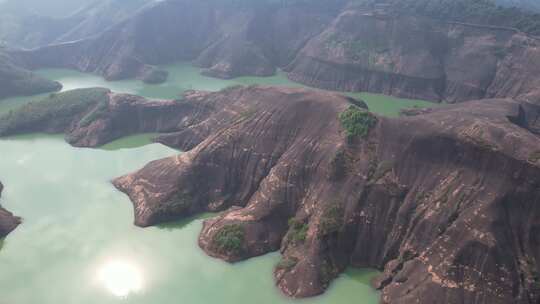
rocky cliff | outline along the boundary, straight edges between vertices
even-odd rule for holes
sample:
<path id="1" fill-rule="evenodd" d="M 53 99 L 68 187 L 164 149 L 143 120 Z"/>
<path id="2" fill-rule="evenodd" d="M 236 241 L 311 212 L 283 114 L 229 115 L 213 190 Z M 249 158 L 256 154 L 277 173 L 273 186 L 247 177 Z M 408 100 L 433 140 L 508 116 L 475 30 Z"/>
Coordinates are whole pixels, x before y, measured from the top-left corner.
<path id="1" fill-rule="evenodd" d="M 155 65 L 190 59 L 203 68 L 203 73 L 214 77 L 227 78 L 248 75 L 266 76 L 273 74 L 278 67 L 285 69 L 292 80 L 320 88 L 350 91 L 365 91 L 438 101 L 456 102 L 475 99 L 509 97 L 514 98 L 538 89 L 540 85 L 540 41 L 523 33 L 507 28 L 444 21 L 413 14 L 400 14 L 390 9 L 350 5 L 343 8 L 341 1 L 323 10 L 315 5 L 308 7 L 304 4 L 237 7 L 192 0 L 163 1 L 144 10 L 96 37 L 63 44 L 53 45 L 30 51 L 15 52 L 14 56 L 29 68 L 48 67 L 66 67 L 103 74 L 109 80 L 136 77 L 146 80 L 145 71 L 156 69 Z M 163 80 L 165 75 L 157 78 Z"/>
<path id="2" fill-rule="evenodd" d="M 456 102 L 474 99 L 508 97 L 514 98 L 537 89 L 540 85 L 540 40 L 525 35 L 508 29 L 438 21 L 426 18 L 391 14 L 383 11 L 352 8 L 345 11 L 322 33 L 308 43 L 286 69 L 291 79 L 313 86 L 340 90 L 377 92 L 404 97 L 451 102 Z"/>
<path id="3" fill-rule="evenodd" d="M 382 303 L 537 303 L 540 298 L 538 286 L 540 250 L 540 146 L 535 118 L 540 114 L 534 104 L 500 99 L 477 101 L 433 110 L 429 113 L 396 119 L 378 117 L 352 105 L 345 97 L 327 92 L 280 88 L 252 87 L 233 89 L 219 93 L 204 93 L 192 95 L 197 102 L 224 103 L 214 113 L 163 141 L 189 149 L 187 153 L 149 163 L 141 170 L 114 180 L 115 186 L 129 195 L 134 205 L 136 225 L 148 226 L 206 211 L 226 211 L 205 222 L 198 242 L 208 254 L 233 262 L 280 249 L 284 259 L 275 268 L 276 283 L 285 294 L 295 297 L 319 295 L 346 266 L 375 267 L 385 272 L 377 279 L 376 287 L 382 291 Z"/>
<path id="4" fill-rule="evenodd" d="M 20 218 L 13 216 L 14 215 L 0 206 L 0 238 L 4 238 L 5 237 L 17 227 L 21 222 Z M 0 181 L 0 197 L 3 190 L 3 185 Z"/>
<path id="5" fill-rule="evenodd" d="M 172 132 L 177 131 L 198 121 L 199 117 L 204 117 L 209 112 L 215 110 L 211 105 L 187 103 L 181 100 L 148 100 L 142 97 L 126 94 L 117 94 L 101 88 L 91 88 L 89 89 L 80 89 L 51 95 L 40 101 L 31 103 L 6 115 L 0 117 L 0 136 L 6 136 L 33 132 L 62 133 L 66 134 L 66 141 L 74 146 L 87 147 L 96 147 L 127 135 L 149 132 Z"/>

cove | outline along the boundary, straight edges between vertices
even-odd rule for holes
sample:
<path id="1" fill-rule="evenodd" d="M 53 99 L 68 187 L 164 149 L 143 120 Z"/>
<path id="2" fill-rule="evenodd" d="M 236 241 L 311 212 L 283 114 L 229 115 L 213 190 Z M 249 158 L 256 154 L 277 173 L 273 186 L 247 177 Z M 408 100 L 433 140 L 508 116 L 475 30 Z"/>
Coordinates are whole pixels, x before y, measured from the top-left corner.
<path id="1" fill-rule="evenodd" d="M 169 72 L 168 80 L 164 84 L 154 85 L 146 84 L 138 80 L 106 81 L 100 76 L 67 69 L 44 69 L 35 71 L 38 75 L 51 80 L 59 81 L 63 86 L 63 91 L 79 88 L 96 87 L 106 87 L 116 92 L 140 95 L 148 98 L 163 99 L 172 99 L 177 98 L 186 90 L 194 89 L 199 90 L 217 91 L 226 87 L 236 85 L 250 85 L 255 84 L 300 87 L 307 87 L 300 84 L 290 81 L 284 72 L 278 71 L 275 76 L 267 77 L 242 77 L 226 80 L 203 76 L 200 69 L 187 62 L 182 62 L 159 67 Z M 376 94 L 364 93 L 344 93 L 350 96 L 360 98 L 367 103 L 371 111 L 382 115 L 396 117 L 401 109 L 416 107 L 431 107 L 438 106 L 438 104 L 426 101 L 405 99 Z M 39 96 L 9 98 L 0 100 L 0 114 L 6 112 L 32 100 L 38 100 L 48 94 L 37 95 Z"/>
<path id="2" fill-rule="evenodd" d="M 366 270 L 350 270 L 335 281 L 329 291 L 321 297 L 298 301 L 286 298 L 273 286 L 272 267 L 279 262 L 279 254 L 275 253 L 232 265 L 206 256 L 196 244 L 204 216 L 161 226 L 143 229 L 133 226 L 132 206 L 129 199 L 110 184 L 111 179 L 139 168 L 149 161 L 179 153 L 159 144 L 146 144 L 148 136 L 140 135 L 122 139 L 107 145 L 106 149 L 84 149 L 71 147 L 59 136 L 41 135 L 37 134 L 4 139 L 0 139 L 0 178 L 6 186 L 1 202 L 6 208 L 23 217 L 23 223 L 3 241 L 3 247 L 0 251 L 0 293 L 5 303 L 30 304 L 77 303 L 81 304 L 110 303 L 181 303 L 198 304 L 221 303 L 260 303 L 264 304 L 297 303 L 315 304 L 378 303 L 379 294 L 369 286 L 369 281 L 378 272 Z"/>
<path id="3" fill-rule="evenodd" d="M 61 136 L 36 134 L 0 140 L 0 179 L 6 186 L 1 202 L 3 206 L 23 218 L 23 223 L 6 239 L 0 241 L 0 294 L 7 303 L 33 304 L 38 303 L 159 303 L 163 304 L 183 302 L 192 304 L 221 303 L 300 303 L 313 304 L 378 303 L 379 294 L 370 287 L 369 282 L 378 272 L 369 270 L 349 270 L 336 280 L 325 295 L 312 299 L 294 301 L 285 297 L 274 287 L 272 269 L 280 261 L 280 254 L 274 253 L 233 265 L 206 256 L 198 247 L 197 240 L 204 216 L 162 226 L 143 229 L 134 227 L 131 202 L 110 184 L 111 179 L 138 169 L 150 161 L 180 152 L 149 141 L 156 134 L 140 134 L 120 139 L 97 149 L 82 149 L 69 146 Z M 107 87 L 114 91 L 134 94 L 157 99 L 176 99 L 186 90 L 194 89 L 216 91 L 229 86 L 259 84 L 304 87 L 288 80 L 282 71 L 271 77 L 247 77 L 225 80 L 202 76 L 199 69 L 186 62 L 162 67 L 170 73 L 168 81 L 159 85 L 148 85 L 136 80 L 106 82 L 101 76 L 64 69 L 46 69 L 37 71 L 41 76 L 63 83 L 63 91 L 88 87 Z M 401 108 L 435 106 L 431 102 L 400 99 L 377 94 L 349 93 L 365 100 L 372 111 L 389 116 L 397 116 Z M 31 101 L 37 101 L 49 94 L 0 100 L 0 115 Z"/>

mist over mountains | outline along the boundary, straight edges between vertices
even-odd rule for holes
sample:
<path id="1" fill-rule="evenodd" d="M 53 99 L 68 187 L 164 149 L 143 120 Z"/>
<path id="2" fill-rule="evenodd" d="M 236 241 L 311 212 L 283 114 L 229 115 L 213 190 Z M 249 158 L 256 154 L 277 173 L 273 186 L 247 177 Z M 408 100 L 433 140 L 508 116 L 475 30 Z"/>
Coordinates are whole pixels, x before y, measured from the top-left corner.
<path id="1" fill-rule="evenodd" d="M 53 43 L 58 43 L 85 38 L 103 32 L 111 26 L 131 16 L 141 7 L 155 1 L 149 0 L 83 0 L 67 1 L 63 0 L 45 1 L 28 0 L 22 1 L 6 0 L 0 3 L 0 41 L 12 47 L 23 48 L 32 48 Z"/>
<path id="2" fill-rule="evenodd" d="M 510 7 L 516 7 L 520 8 L 533 10 L 538 11 L 540 11 L 540 1 L 536 0 L 497 0 L 497 4 Z"/>
<path id="3" fill-rule="evenodd" d="M 0 117 L 0 137 L 41 132 L 64 135 L 67 142 L 76 147 L 98 147 L 126 136 L 159 133 L 154 141 L 181 151 L 181 155 L 154 161 L 136 172 L 114 179 L 112 184 L 132 200 L 136 226 L 149 227 L 209 212 L 215 216 L 205 219 L 197 244 L 210 256 L 232 262 L 280 251 L 282 260 L 274 266 L 275 285 L 286 295 L 296 298 L 320 296 L 347 267 L 372 268 L 382 272 L 372 282 L 383 304 L 540 304 L 540 257 L 540 15 L 533 0 L 285 0 L 20 0 L 0 0 L 0 107 L 5 96 L 22 100 Z M 234 288 L 235 302 L 186 300 L 191 304 L 252 303 Z M 196 283 L 205 294 L 214 288 L 191 278 L 193 271 L 175 271 Z M 2 225 L 4 212 L 0 207 L 0 237 L 13 230 L 13 225 Z M 78 81 L 88 76 L 99 80 L 90 88 Z M 176 280 L 165 280 L 176 284 L 165 292 L 181 297 Z M 390 115 L 377 106 L 389 104 L 397 111 Z M 20 289 L 30 289 L 24 280 L 13 280 Z M 343 295 L 348 300 L 365 303 L 361 297 Z M 84 231 L 93 231 L 96 222 L 94 217 Z M 34 101 L 22 96 L 45 93 Z M 19 184 L 26 189 L 41 188 L 28 186 L 24 177 Z M 180 250 L 170 248 L 171 255 L 183 257 Z M 58 181 L 57 190 L 73 190 Z M 86 173 L 69 168 L 78 178 Z M 9 265 L 17 270 L 26 260 Z M 2 157 L 0 163 L 20 161 Z M 49 265 L 36 255 L 38 265 Z M 73 276 L 62 273 L 62 279 L 72 280 Z M 98 197 L 109 205 L 108 196 Z M 59 303 L 36 300 L 30 303 Z"/>

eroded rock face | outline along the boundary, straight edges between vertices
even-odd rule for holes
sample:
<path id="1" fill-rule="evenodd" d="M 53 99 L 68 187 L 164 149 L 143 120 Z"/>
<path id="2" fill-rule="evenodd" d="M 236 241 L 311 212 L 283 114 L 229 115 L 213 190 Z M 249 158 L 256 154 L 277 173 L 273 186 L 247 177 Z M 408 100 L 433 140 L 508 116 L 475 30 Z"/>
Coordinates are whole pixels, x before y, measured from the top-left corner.
<path id="1" fill-rule="evenodd" d="M 366 136 L 347 136 L 337 116 L 351 106 L 345 97 L 327 92 L 279 88 L 253 87 L 197 96 L 202 100 L 228 100 L 218 111 L 176 135 L 174 145 L 193 148 L 184 154 L 152 162 L 139 171 L 114 180 L 115 186 L 129 195 L 134 204 L 136 225 L 149 226 L 204 211 L 226 211 L 205 222 L 198 243 L 208 254 L 229 261 L 237 261 L 280 249 L 284 259 L 275 269 L 276 285 L 289 296 L 304 297 L 320 294 L 346 266 L 375 267 L 384 271 L 375 284 L 382 292 L 382 303 L 536 303 L 540 298 L 538 290 L 540 209 L 540 142 L 530 127 L 518 123 L 525 107 L 519 102 L 498 99 L 474 102 L 433 110 L 429 113 L 397 119 L 376 117 L 376 125 L 369 129 Z"/>
<path id="2" fill-rule="evenodd" d="M 350 91 L 369 91 L 404 97 L 450 102 L 499 97 L 517 97 L 535 90 L 540 84 L 539 74 L 540 68 L 540 40 L 516 32 L 500 28 L 451 23 L 411 16 L 398 16 L 382 11 L 350 8 L 337 17 L 327 29 L 308 43 L 286 69 L 291 79 L 311 86 Z"/>
<path id="3" fill-rule="evenodd" d="M 16 217 L 10 212 L 6 210 L 0 206 L 0 238 L 4 238 L 5 237 L 11 232 L 21 223 L 21 219 L 17 217 Z M 0 197 L 3 190 L 3 185 L 0 181 Z"/>
<path id="4" fill-rule="evenodd" d="M 64 92 L 53 96 L 52 102 L 45 100 L 38 103 L 32 103 L 5 116 L 0 118 L 0 136 L 5 136 L 35 132 L 62 133 L 66 134 L 66 141 L 74 146 L 83 147 L 97 147 L 124 136 L 140 133 L 151 132 L 163 133 L 180 131 L 206 117 L 208 113 L 215 110 L 211 104 L 186 102 L 182 100 L 150 100 L 134 95 L 113 93 L 106 89 L 96 88 L 91 88 Z"/>

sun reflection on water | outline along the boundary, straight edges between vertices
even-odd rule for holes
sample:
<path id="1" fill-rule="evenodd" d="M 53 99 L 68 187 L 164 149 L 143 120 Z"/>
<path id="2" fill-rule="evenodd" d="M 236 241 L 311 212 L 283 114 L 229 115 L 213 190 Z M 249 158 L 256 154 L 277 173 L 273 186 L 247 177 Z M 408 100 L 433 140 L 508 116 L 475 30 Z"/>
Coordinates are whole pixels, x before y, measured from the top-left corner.
<path id="1" fill-rule="evenodd" d="M 98 270 L 97 277 L 100 284 L 109 292 L 113 295 L 120 298 L 125 298 L 132 294 L 138 293 L 142 290 L 144 283 L 143 275 L 141 270 L 137 264 L 131 261 L 120 259 L 116 260 L 111 260 L 103 264 Z"/>

